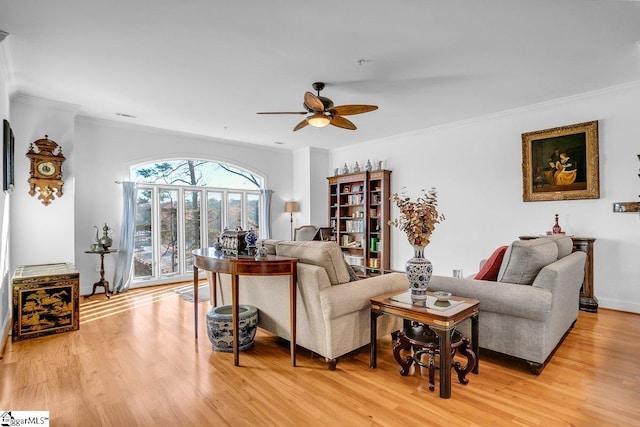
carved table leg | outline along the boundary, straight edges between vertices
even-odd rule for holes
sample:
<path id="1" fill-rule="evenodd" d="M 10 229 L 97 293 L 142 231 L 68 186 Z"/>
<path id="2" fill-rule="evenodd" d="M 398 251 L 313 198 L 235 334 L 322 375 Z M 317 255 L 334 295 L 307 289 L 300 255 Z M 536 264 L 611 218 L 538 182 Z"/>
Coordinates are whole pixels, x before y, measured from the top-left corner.
<path id="1" fill-rule="evenodd" d="M 428 370 L 429 374 L 429 389 L 430 391 L 434 391 L 435 387 L 435 349 L 433 349 L 433 351 L 429 353 L 429 366 Z"/>
<path id="2" fill-rule="evenodd" d="M 407 376 L 410 368 L 414 361 L 413 357 L 409 354 L 404 361 L 402 358 L 400 352 L 404 349 L 410 344 L 408 339 L 405 335 L 404 331 L 400 331 L 398 334 L 398 341 L 393 349 L 393 353 L 394 357 L 397 362 L 402 368 L 399 373 L 403 376 Z"/>
<path id="3" fill-rule="evenodd" d="M 428 367 L 429 383 L 429 390 L 434 392 L 435 386 L 435 372 L 436 368 L 435 363 L 435 356 L 438 351 L 435 345 L 431 343 L 420 346 L 414 346 L 414 350 L 419 347 L 419 350 L 415 351 L 413 356 L 414 360 L 414 363 L 422 367 Z M 424 354 L 428 354 L 428 363 L 426 364 L 422 363 L 421 359 Z"/>
<path id="4" fill-rule="evenodd" d="M 467 363 L 465 367 L 461 366 L 460 362 L 457 361 L 453 363 L 453 367 L 457 373 L 459 382 L 465 385 L 470 381 L 466 377 L 467 374 L 472 371 L 476 364 L 476 358 L 475 354 L 469 347 L 469 341 L 467 338 L 463 338 L 457 347 L 457 351 L 462 355 L 466 356 L 467 360 Z"/>

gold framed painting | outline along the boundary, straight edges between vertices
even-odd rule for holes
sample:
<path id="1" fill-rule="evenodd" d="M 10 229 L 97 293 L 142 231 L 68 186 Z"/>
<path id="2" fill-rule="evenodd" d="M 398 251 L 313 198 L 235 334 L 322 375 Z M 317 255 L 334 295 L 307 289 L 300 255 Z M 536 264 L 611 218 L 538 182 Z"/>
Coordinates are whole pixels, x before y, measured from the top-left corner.
<path id="1" fill-rule="evenodd" d="M 600 198 L 599 185 L 599 160 L 598 121 L 591 121 L 549 129 L 524 133 L 522 137 L 523 201 L 535 201 L 595 199 Z"/>

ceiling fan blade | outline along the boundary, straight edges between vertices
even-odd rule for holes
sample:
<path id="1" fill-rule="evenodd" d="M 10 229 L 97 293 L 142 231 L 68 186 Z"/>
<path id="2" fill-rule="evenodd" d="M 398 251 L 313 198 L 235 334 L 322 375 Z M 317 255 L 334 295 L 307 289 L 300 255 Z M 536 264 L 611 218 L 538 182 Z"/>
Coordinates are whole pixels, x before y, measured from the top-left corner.
<path id="1" fill-rule="evenodd" d="M 376 110 L 378 109 L 378 106 L 372 105 L 343 105 L 341 106 L 337 106 L 332 108 L 337 114 L 342 115 L 352 115 L 364 113 Z"/>
<path id="2" fill-rule="evenodd" d="M 331 125 L 346 129 L 352 130 L 356 130 L 358 128 L 352 122 L 344 118 L 339 115 L 334 115 L 336 116 L 333 116 L 330 123 Z"/>
<path id="3" fill-rule="evenodd" d="M 293 131 L 296 131 L 302 128 L 303 128 L 308 125 L 306 118 L 304 120 L 299 123 L 294 127 Z"/>
<path id="4" fill-rule="evenodd" d="M 304 104 L 313 111 L 320 112 L 324 111 L 324 105 L 323 103 L 317 96 L 310 92 L 306 92 L 304 96 Z"/>
<path id="5" fill-rule="evenodd" d="M 255 114 L 299 114 L 301 115 L 308 114 L 308 112 L 259 112 Z"/>

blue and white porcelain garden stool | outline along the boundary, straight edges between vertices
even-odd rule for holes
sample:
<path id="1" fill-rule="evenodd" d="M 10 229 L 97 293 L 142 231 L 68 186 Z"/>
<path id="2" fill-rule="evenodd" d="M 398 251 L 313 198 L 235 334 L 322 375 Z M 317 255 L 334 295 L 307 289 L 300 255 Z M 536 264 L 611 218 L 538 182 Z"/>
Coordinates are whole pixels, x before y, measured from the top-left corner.
<path id="1" fill-rule="evenodd" d="M 229 306 L 213 307 L 207 312 L 207 328 L 208 336 L 211 342 L 213 350 L 224 352 L 233 352 L 232 306 L 228 305 Z M 258 312 L 256 307 L 249 305 L 239 305 L 238 309 L 239 315 L 238 324 L 239 334 L 239 350 L 245 350 L 249 348 L 253 345 L 258 323 Z"/>

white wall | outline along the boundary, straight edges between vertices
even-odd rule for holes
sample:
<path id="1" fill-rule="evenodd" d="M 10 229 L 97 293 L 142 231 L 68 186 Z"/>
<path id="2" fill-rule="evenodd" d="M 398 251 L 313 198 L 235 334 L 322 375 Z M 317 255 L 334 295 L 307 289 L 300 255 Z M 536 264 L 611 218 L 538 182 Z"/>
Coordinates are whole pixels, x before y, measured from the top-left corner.
<path id="1" fill-rule="evenodd" d="M 78 117 L 76 121 L 76 146 L 75 167 L 77 172 L 76 185 L 75 227 L 76 265 L 80 271 L 82 293 L 89 293 L 97 276 L 99 257 L 84 253 L 95 240 L 95 225 L 100 226 L 106 223 L 114 229 L 114 247 L 118 247 L 121 222 L 122 198 L 121 186 L 113 181 L 126 181 L 129 177 L 129 167 L 135 164 L 170 158 L 199 158 L 229 163 L 252 171 L 266 177 L 266 188 L 273 190 L 272 205 L 272 238 L 287 239 L 289 235 L 289 216 L 283 212 L 285 202 L 292 194 L 292 155 L 290 151 L 267 147 L 262 147 L 131 125 L 123 125 L 115 122 Z M 115 257 L 105 257 L 105 268 L 109 281 L 113 280 Z"/>
<path id="2" fill-rule="evenodd" d="M 11 238 L 12 271 L 19 265 L 73 262 L 75 257 L 74 236 L 74 184 L 75 180 L 74 153 L 74 117 L 78 106 L 70 104 L 23 96 L 16 96 L 11 101 L 12 128 L 15 136 L 15 187 L 11 202 Z M 47 207 L 36 196 L 28 195 L 29 187 L 28 183 L 30 164 L 26 154 L 31 143 L 46 136 L 62 147 L 62 151 L 66 159 L 63 164 L 64 184 L 62 197 L 56 197 Z"/>
<path id="3" fill-rule="evenodd" d="M 392 170 L 392 191 L 400 191 L 404 186 L 414 198 L 422 188 L 436 187 L 439 194 L 439 205 L 447 220 L 437 226 L 424 255 L 434 263 L 434 274 L 450 276 L 453 268 L 462 268 L 467 275 L 476 272 L 479 260 L 488 257 L 497 246 L 510 243 L 521 235 L 543 234 L 553 226 L 555 213 L 559 214 L 559 224 L 569 234 L 595 238 L 594 287 L 600 306 L 640 313 L 640 218 L 638 214 L 612 213 L 612 203 L 619 201 L 637 201 L 640 193 L 639 163 L 636 155 L 640 153 L 640 82 L 633 84 L 551 102 L 468 121 L 348 147 L 333 151 L 327 174 L 333 174 L 333 167 L 366 161 L 365 156 L 385 160 L 385 168 Z M 555 127 L 592 120 L 599 120 L 600 170 L 600 200 L 522 202 L 522 170 L 521 133 Z M 412 249 L 402 232 L 392 229 L 392 269 L 403 269 L 405 261 L 412 256 Z M 392 208 L 392 219 L 397 215 L 397 208 Z"/>
<path id="4" fill-rule="evenodd" d="M 326 226 L 328 223 L 327 190 L 326 171 L 330 164 L 330 151 L 323 149 L 307 147 L 293 151 L 293 173 L 294 179 L 292 200 L 297 200 L 300 204 L 300 212 L 293 215 L 294 223 L 294 227 L 308 224 L 312 224 L 318 226 Z"/>
<path id="5" fill-rule="evenodd" d="M 311 213 L 309 223 L 323 227 L 329 226 L 328 217 L 328 197 L 327 190 L 328 182 L 326 178 L 328 176 L 326 172 L 330 165 L 330 153 L 328 150 L 312 148 L 310 152 L 311 161 L 308 173 L 310 182 L 309 193 L 311 196 Z"/>
<path id="6" fill-rule="evenodd" d="M 292 195 L 289 200 L 293 201 L 297 201 L 300 211 L 290 216 L 287 214 L 291 227 L 295 228 L 303 225 L 312 224 L 311 220 L 312 210 L 311 195 L 309 190 L 310 184 L 311 156 L 310 147 L 298 149 L 293 151 L 292 165 L 293 179 Z M 292 236 L 291 230 L 289 235 Z"/>

